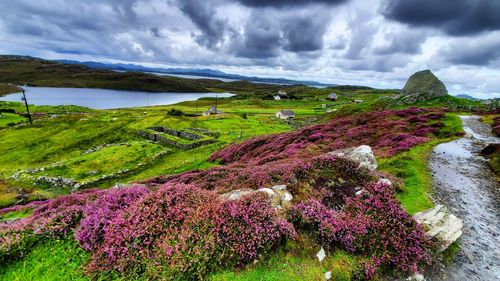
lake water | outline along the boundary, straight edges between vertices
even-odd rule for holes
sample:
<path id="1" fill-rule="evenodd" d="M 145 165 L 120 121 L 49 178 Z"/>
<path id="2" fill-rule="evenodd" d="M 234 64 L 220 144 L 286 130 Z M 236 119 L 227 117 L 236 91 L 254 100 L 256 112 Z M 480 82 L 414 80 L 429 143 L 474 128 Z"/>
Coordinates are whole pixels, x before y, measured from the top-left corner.
<path id="1" fill-rule="evenodd" d="M 29 104 L 40 105 L 75 105 L 98 109 L 108 109 L 138 107 L 173 104 L 185 101 L 191 101 L 206 97 L 216 97 L 223 98 L 233 96 L 233 94 L 227 93 L 176 93 L 168 92 L 156 93 L 136 91 L 130 91 L 84 88 L 58 88 L 36 87 L 25 87 L 27 99 Z M 12 101 L 21 102 L 22 93 L 15 93 L 0 97 L 0 101 Z"/>

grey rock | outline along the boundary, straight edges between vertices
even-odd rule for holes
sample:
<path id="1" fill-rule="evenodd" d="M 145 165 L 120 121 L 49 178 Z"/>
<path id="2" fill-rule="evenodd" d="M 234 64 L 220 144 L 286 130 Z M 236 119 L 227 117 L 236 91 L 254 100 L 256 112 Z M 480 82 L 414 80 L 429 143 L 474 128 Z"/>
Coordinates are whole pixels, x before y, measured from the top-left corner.
<path id="1" fill-rule="evenodd" d="M 423 225 L 428 235 L 440 243 L 439 251 L 442 251 L 446 249 L 462 235 L 463 227 L 463 222 L 449 211 L 444 205 L 437 205 L 436 206 L 428 210 L 418 213 L 413 216 L 415 220 Z"/>
<path id="2" fill-rule="evenodd" d="M 449 93 L 447 89 L 443 82 L 436 77 L 430 70 L 423 70 L 415 73 L 409 78 L 404 87 L 402 93 L 403 97 L 408 96 L 417 95 L 420 100 L 427 100 L 439 97 L 445 96 Z"/>
<path id="3" fill-rule="evenodd" d="M 271 206 L 277 209 L 281 209 L 289 207 L 291 204 L 290 202 L 293 198 L 292 194 L 287 190 L 286 185 L 279 185 L 269 188 L 261 188 L 256 190 L 250 189 L 241 189 L 233 190 L 229 192 L 225 193 L 220 196 L 222 200 L 237 200 L 246 195 L 252 194 L 258 192 L 264 193 L 268 196 Z"/>
<path id="4" fill-rule="evenodd" d="M 377 163 L 374 155 L 372 151 L 370 146 L 366 145 L 362 145 L 358 147 L 344 149 L 333 151 L 328 154 L 342 157 L 349 158 L 355 161 L 359 162 L 359 167 L 364 167 L 370 170 L 375 170 L 377 167 Z"/>

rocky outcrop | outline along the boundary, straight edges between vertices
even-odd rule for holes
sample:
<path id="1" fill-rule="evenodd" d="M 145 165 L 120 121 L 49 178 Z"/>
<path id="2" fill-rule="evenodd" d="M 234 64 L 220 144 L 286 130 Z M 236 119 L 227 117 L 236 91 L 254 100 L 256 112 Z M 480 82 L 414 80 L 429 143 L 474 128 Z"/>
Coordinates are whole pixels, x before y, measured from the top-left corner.
<path id="1" fill-rule="evenodd" d="M 250 189 L 239 189 L 235 190 L 225 193 L 220 196 L 222 200 L 235 200 L 239 199 L 244 196 L 258 192 L 262 192 L 268 195 L 271 206 L 278 209 L 288 208 L 291 204 L 293 197 L 291 193 L 287 189 L 287 185 L 278 185 L 270 188 L 261 188 L 256 190 Z"/>
<path id="2" fill-rule="evenodd" d="M 436 206 L 428 210 L 415 214 L 414 219 L 423 225 L 428 235 L 440 243 L 439 250 L 442 251 L 446 249 L 462 235 L 463 225 L 462 220 L 453 215 L 444 205 L 437 205 Z"/>
<path id="3" fill-rule="evenodd" d="M 490 143 L 492 144 L 488 144 L 484 149 L 482 149 L 480 153 L 485 156 L 490 156 L 494 154 L 500 154 L 500 143 Z"/>
<path id="4" fill-rule="evenodd" d="M 364 167 L 370 170 L 375 170 L 377 167 L 377 163 L 371 147 L 367 145 L 360 145 L 362 146 L 350 148 L 338 150 L 328 153 L 331 155 L 352 159 L 353 160 L 359 162 L 359 167 Z"/>
<path id="5" fill-rule="evenodd" d="M 414 73 L 408 80 L 403 88 L 401 96 L 398 97 L 399 102 L 408 104 L 432 99 L 439 97 L 446 96 L 448 92 L 444 83 L 437 78 L 430 70 L 425 70 Z"/>

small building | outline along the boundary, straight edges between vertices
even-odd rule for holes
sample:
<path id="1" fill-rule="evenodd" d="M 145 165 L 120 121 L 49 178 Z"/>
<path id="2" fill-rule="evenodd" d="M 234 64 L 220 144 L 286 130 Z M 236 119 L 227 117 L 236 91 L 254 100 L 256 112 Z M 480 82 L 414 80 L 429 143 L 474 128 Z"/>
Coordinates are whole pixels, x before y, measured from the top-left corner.
<path id="1" fill-rule="evenodd" d="M 213 104 L 212 106 L 210 106 L 208 110 L 203 112 L 203 116 L 207 116 L 212 115 L 222 114 L 222 112 L 218 110 L 217 109 Z"/>
<path id="2" fill-rule="evenodd" d="M 295 113 L 293 111 L 287 110 L 281 110 L 276 113 L 276 118 L 280 119 L 285 120 L 291 119 L 295 117 Z"/>
<path id="3" fill-rule="evenodd" d="M 279 89 L 278 94 L 280 97 L 284 97 L 288 96 L 288 93 L 284 91 L 280 90 Z"/>
<path id="4" fill-rule="evenodd" d="M 274 100 L 281 100 L 281 99 L 280 95 L 276 95 L 275 97 L 274 95 Z"/>
<path id="5" fill-rule="evenodd" d="M 327 100 L 336 101 L 338 98 L 337 94 L 335 93 L 330 93 L 327 98 Z"/>
<path id="6" fill-rule="evenodd" d="M 356 99 L 352 101 L 355 103 L 362 103 L 365 101 L 361 100 L 356 100 Z"/>

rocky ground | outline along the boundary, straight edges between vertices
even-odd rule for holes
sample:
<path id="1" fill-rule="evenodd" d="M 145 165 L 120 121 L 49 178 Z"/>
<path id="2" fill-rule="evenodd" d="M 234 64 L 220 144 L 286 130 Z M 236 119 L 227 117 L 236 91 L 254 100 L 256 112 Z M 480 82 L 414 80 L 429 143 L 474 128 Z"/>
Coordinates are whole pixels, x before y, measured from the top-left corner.
<path id="1" fill-rule="evenodd" d="M 466 134 L 463 138 L 439 145 L 435 148 L 430 160 L 430 166 L 434 179 L 435 193 L 435 201 L 446 205 L 452 213 L 464 221 L 464 230 L 460 242 L 460 249 L 451 265 L 447 267 L 438 269 L 427 280 L 500 280 L 500 186 L 487 164 L 487 159 L 478 154 L 488 143 L 499 143 L 500 139 L 492 135 L 489 126 L 481 122 L 477 116 L 461 116 Z"/>

